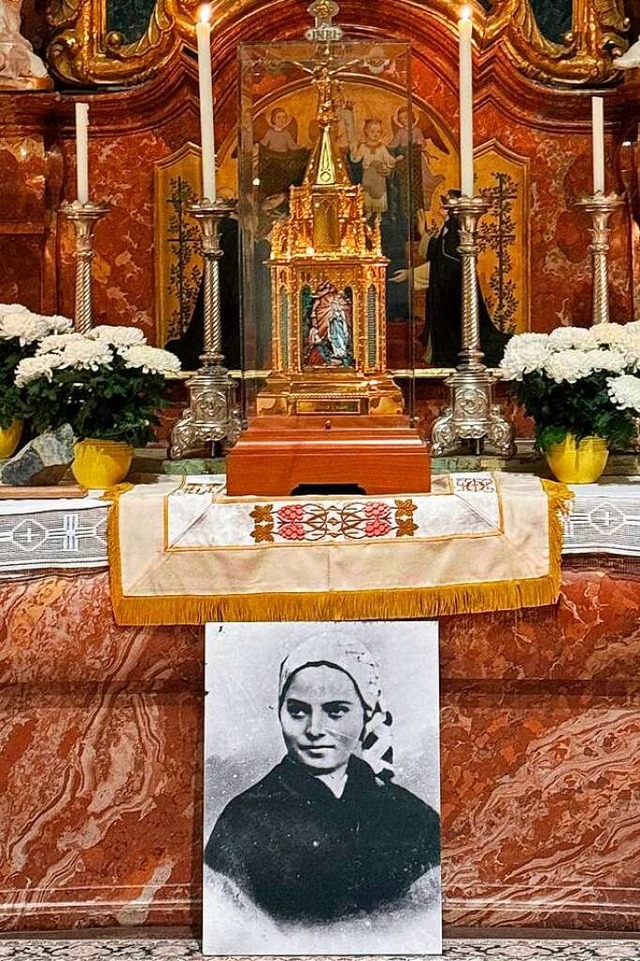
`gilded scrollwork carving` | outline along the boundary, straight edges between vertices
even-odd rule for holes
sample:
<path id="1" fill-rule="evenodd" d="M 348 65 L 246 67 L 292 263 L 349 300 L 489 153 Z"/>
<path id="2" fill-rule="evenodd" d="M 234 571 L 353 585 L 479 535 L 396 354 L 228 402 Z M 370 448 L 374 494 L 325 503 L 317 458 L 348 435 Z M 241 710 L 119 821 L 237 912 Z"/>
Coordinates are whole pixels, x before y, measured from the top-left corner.
<path id="1" fill-rule="evenodd" d="M 173 9 L 175 5 L 174 0 L 157 0 L 146 33 L 136 42 L 126 44 L 119 33 L 106 30 L 108 0 L 56 0 L 49 13 L 49 21 L 55 32 L 48 49 L 48 60 L 52 69 L 60 78 L 69 83 L 105 85 L 119 83 L 139 83 L 156 74 L 182 47 L 184 40 L 177 28 Z M 193 34 L 193 21 L 190 25 Z"/>
<path id="2" fill-rule="evenodd" d="M 505 44 L 510 55 L 521 72 L 537 81 L 577 85 L 590 85 L 599 84 L 615 79 L 617 74 L 612 62 L 628 45 L 626 37 L 630 22 L 625 15 L 623 0 L 573 0 L 572 27 L 566 34 L 562 43 L 553 42 L 542 35 L 529 0 L 496 0 L 487 20 L 484 41 L 486 48 L 501 40 Z"/>
<path id="3" fill-rule="evenodd" d="M 141 82 L 156 73 L 185 45 L 194 46 L 194 29 L 198 0 L 157 0 L 147 30 L 137 42 L 127 43 L 121 34 L 107 29 L 109 0 L 51 0 L 49 19 L 53 34 L 49 49 L 49 62 L 53 71 L 66 82 L 97 85 Z M 474 8 L 477 36 L 486 52 L 499 43 L 521 72 L 543 83 L 593 86 L 619 77 L 611 61 L 627 47 L 628 20 L 622 0 L 573 0 L 572 26 L 561 43 L 555 42 L 542 35 L 530 0 L 494 0 L 490 12 L 484 11 L 478 2 Z M 262 18 L 273 7 L 275 24 L 281 15 L 282 0 L 218 0 L 214 7 L 214 18 L 218 33 L 242 29 L 246 40 L 245 24 L 254 16 Z M 455 31 L 459 10 L 458 0 L 432 0 L 424 9 L 424 18 L 437 21 Z M 400 8 L 405 3 L 415 13 L 414 0 L 395 0 Z M 362 5 L 363 21 L 368 7 Z"/>

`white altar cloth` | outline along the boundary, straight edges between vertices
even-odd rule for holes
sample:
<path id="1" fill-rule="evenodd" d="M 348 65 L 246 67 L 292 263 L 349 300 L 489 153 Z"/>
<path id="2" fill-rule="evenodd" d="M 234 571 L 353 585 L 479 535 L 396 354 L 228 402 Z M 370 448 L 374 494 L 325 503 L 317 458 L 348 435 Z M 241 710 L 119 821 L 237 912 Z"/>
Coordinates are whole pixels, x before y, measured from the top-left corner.
<path id="1" fill-rule="evenodd" d="M 96 496 L 79 499 L 21 500 L 0 500 L 0 577 L 18 576 L 25 572 L 57 569 L 102 568 L 107 567 L 107 521 L 109 505 Z"/>
<path id="2" fill-rule="evenodd" d="M 564 520 L 563 555 L 600 553 L 631 557 L 640 557 L 640 475 L 627 478 L 605 477 L 595 484 L 569 486 L 575 495 L 571 512 Z"/>
<path id="3" fill-rule="evenodd" d="M 97 496 L 91 496 L 83 499 L 11 500 L 0 501 L 0 577 L 17 577 L 26 571 L 43 572 L 56 569 L 104 568 L 108 566 L 106 525 L 109 505 Z M 597 553 L 640 558 L 640 476 L 626 478 L 606 477 L 596 484 L 571 486 L 575 496 L 570 515 L 564 518 L 563 555 L 572 555 Z"/>

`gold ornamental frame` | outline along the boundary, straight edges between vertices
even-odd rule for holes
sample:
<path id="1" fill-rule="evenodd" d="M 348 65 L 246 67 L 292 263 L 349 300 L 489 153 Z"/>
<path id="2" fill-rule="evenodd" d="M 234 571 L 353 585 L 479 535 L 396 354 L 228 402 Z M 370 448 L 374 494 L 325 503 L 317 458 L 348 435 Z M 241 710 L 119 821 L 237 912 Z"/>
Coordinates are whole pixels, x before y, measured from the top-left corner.
<path id="1" fill-rule="evenodd" d="M 135 43 L 126 43 L 120 33 L 108 30 L 108 0 L 52 0 L 48 14 L 51 35 L 47 60 L 54 73 L 68 84 L 96 86 L 141 83 L 159 73 L 185 47 L 195 49 L 195 24 L 199 0 L 157 0 L 145 34 Z M 611 61 L 627 48 L 628 19 L 624 11 L 624 0 L 573 0 L 572 27 L 560 44 L 544 38 L 539 29 L 529 0 L 496 0 L 489 13 L 477 0 L 473 0 L 474 36 L 484 55 L 492 55 L 500 47 L 522 74 L 543 83 L 591 87 L 621 79 Z M 282 22 L 282 0 L 219 0 L 213 4 L 214 31 L 226 59 L 233 57 L 237 41 L 252 39 L 251 23 Z M 428 45 L 434 21 L 455 32 L 460 7 L 458 0 L 421 0 L 424 15 L 416 17 L 417 0 L 395 0 L 393 21 L 399 34 L 411 35 L 417 47 Z M 369 8 L 357 0 L 343 3 L 344 20 L 376 29 L 383 25 L 364 20 Z"/>

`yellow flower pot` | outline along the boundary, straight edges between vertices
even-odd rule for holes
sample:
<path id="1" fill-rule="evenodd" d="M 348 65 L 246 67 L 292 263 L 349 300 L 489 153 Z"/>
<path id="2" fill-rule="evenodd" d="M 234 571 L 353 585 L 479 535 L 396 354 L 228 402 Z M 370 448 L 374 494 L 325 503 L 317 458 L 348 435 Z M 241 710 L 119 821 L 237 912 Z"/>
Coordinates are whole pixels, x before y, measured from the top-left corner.
<path id="1" fill-rule="evenodd" d="M 133 448 L 121 442 L 97 439 L 86 439 L 74 444 L 74 459 L 72 465 L 72 472 L 79 484 L 89 489 L 94 488 L 103 489 L 111 487 L 119 483 L 125 479 L 130 469 L 133 456 Z"/>
<path id="2" fill-rule="evenodd" d="M 599 479 L 605 468 L 609 454 L 605 439 L 593 436 L 583 438 L 577 445 L 574 435 L 568 434 L 564 441 L 559 444 L 550 445 L 545 452 L 550 469 L 559 481 L 572 484 L 582 484 L 591 483 Z"/>
<path id="3" fill-rule="evenodd" d="M 20 440 L 23 428 L 23 421 L 17 419 L 6 429 L 0 428 L 0 459 L 5 459 L 11 457 L 15 451 Z"/>

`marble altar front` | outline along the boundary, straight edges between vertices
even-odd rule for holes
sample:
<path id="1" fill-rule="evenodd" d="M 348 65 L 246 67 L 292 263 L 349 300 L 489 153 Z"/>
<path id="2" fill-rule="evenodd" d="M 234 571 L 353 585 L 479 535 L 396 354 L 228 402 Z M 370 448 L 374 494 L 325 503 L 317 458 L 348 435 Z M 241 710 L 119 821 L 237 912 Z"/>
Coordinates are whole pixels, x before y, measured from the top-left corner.
<path id="1" fill-rule="evenodd" d="M 638 664 L 640 645 L 637 560 L 596 556 L 565 559 L 562 593 L 558 607 L 442 618 L 441 623 L 443 874 L 446 924 L 635 930 L 640 920 L 637 862 L 640 855 Z M 0 586 L 1 777 L 4 832 L 0 902 L 0 926 L 6 931 L 146 925 L 198 925 L 200 910 L 203 678 L 203 629 L 199 627 L 118 627 L 112 619 L 107 572 L 85 572 L 3 582 Z"/>

